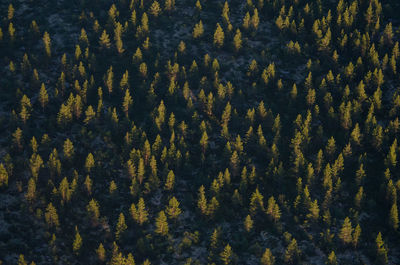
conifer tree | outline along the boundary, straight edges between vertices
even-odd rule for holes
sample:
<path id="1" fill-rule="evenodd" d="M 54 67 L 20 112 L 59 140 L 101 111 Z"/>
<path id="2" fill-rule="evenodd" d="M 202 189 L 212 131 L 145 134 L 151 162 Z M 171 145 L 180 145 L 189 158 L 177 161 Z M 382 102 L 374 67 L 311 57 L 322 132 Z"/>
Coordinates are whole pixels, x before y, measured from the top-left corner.
<path id="1" fill-rule="evenodd" d="M 167 218 L 164 212 L 165 211 L 160 211 L 157 218 L 156 219 L 156 227 L 155 232 L 160 235 L 165 236 L 168 234 L 169 230 L 167 220 Z"/>
<path id="2" fill-rule="evenodd" d="M 167 176 L 165 184 L 165 190 L 171 191 L 171 189 L 172 191 L 174 186 L 175 180 L 175 176 L 172 170 L 170 170 Z"/>
<path id="3" fill-rule="evenodd" d="M 397 230 L 399 226 L 399 221 L 398 212 L 397 203 L 393 203 L 393 204 L 390 211 L 389 219 L 389 223 L 392 229 L 396 231 L 398 231 Z"/>
<path id="4" fill-rule="evenodd" d="M 220 254 L 220 258 L 223 264 L 226 265 L 230 263 L 233 255 L 233 252 L 231 247 L 228 243 Z"/>
<path id="5" fill-rule="evenodd" d="M 127 228 L 127 226 L 125 222 L 125 217 L 123 213 L 120 213 L 117 224 L 116 225 L 116 230 L 115 234 L 116 240 L 119 240 L 121 236 L 121 235 Z"/>
<path id="6" fill-rule="evenodd" d="M 348 244 L 352 242 L 352 234 L 353 230 L 352 225 L 349 218 L 347 217 L 346 217 L 343 223 L 342 227 L 340 231 L 339 237 L 342 241 L 344 244 Z"/>
<path id="7" fill-rule="evenodd" d="M 133 102 L 132 97 L 130 95 L 129 89 L 126 89 L 124 98 L 123 102 L 122 106 L 123 104 L 123 110 L 126 116 L 127 117 L 128 117 L 129 109 L 129 108 L 132 104 Z"/>
<path id="8" fill-rule="evenodd" d="M 338 264 L 336 256 L 334 251 L 333 251 L 329 254 L 328 259 L 326 263 L 328 265 L 336 265 Z"/>
<path id="9" fill-rule="evenodd" d="M 130 213 L 133 219 L 140 225 L 144 224 L 148 219 L 148 213 L 146 209 L 145 203 L 143 199 L 144 198 L 140 198 L 136 208 L 135 204 L 132 204 L 130 209 Z"/>
<path id="10" fill-rule="evenodd" d="M 76 226 L 75 228 L 75 238 L 73 244 L 73 251 L 75 255 L 79 255 L 82 245 L 82 239 L 78 230 Z"/>
<path id="11" fill-rule="evenodd" d="M 382 236 L 381 232 L 379 232 L 376 239 L 376 260 L 377 264 L 388 264 L 388 251 L 382 238 Z"/>
<path id="12" fill-rule="evenodd" d="M 301 252 L 300 251 L 298 248 L 297 242 L 296 239 L 293 238 L 288 246 L 285 251 L 284 257 L 284 261 L 289 264 L 296 264 L 299 260 Z"/>
<path id="13" fill-rule="evenodd" d="M 106 49 L 110 48 L 111 45 L 109 36 L 106 31 L 105 29 L 102 33 L 101 37 L 100 38 L 99 43 L 102 48 L 108 48 Z"/>
<path id="14" fill-rule="evenodd" d="M 46 31 L 43 36 L 43 40 L 45 51 L 45 53 L 49 59 L 51 56 L 51 43 L 50 36 L 47 31 Z"/>
<path id="15" fill-rule="evenodd" d="M 29 161 L 29 164 L 32 176 L 37 180 L 39 173 L 40 170 L 43 166 L 43 161 L 40 155 L 33 153 Z"/>
<path id="16" fill-rule="evenodd" d="M 70 139 L 68 137 L 64 142 L 63 148 L 63 152 L 64 156 L 67 160 L 71 160 L 73 157 L 75 152 L 74 150 L 74 146 Z"/>
<path id="17" fill-rule="evenodd" d="M 25 195 L 26 200 L 31 204 L 35 200 L 36 196 L 36 183 L 34 179 L 35 178 L 30 178 L 28 182 L 28 186 L 27 191 Z M 1 165 L 0 167 L 0 172 L 1 170 Z M 0 174 L 1 176 L 1 172 Z"/>
<path id="18" fill-rule="evenodd" d="M 241 33 L 239 29 L 238 30 L 237 28 L 236 33 L 233 40 L 233 44 L 236 52 L 238 52 L 242 46 L 242 40 Z"/>
<path id="19" fill-rule="evenodd" d="M 100 217 L 99 205 L 97 201 L 93 199 L 91 199 L 91 200 L 87 206 L 87 210 L 89 215 L 92 220 L 92 221 L 97 222 L 99 217 Z"/>
<path id="20" fill-rule="evenodd" d="M 354 247 L 357 248 L 360 238 L 361 234 L 361 228 L 359 224 L 357 224 L 356 228 L 355 228 L 352 236 L 353 238 L 352 242 Z"/>
<path id="21" fill-rule="evenodd" d="M 102 243 L 100 243 L 98 248 L 96 250 L 97 256 L 99 260 L 99 261 L 104 262 L 106 258 L 106 252 Z"/>
<path id="22" fill-rule="evenodd" d="M 200 38 L 203 34 L 204 33 L 203 24 L 201 20 L 196 24 L 195 24 L 192 34 L 193 38 L 196 39 Z"/>
<path id="23" fill-rule="evenodd" d="M 225 38 L 223 30 L 218 22 L 217 25 L 214 35 L 214 42 L 213 40 L 214 45 L 218 48 L 221 48 L 223 46 L 224 42 L 224 38 Z"/>
<path id="24" fill-rule="evenodd" d="M 92 153 L 89 153 L 86 159 L 85 166 L 87 172 L 90 173 L 91 169 L 95 166 L 95 161 L 93 156 Z"/>
<path id="25" fill-rule="evenodd" d="M 253 223 L 254 223 L 250 215 L 247 215 L 247 216 L 244 221 L 244 227 L 247 232 L 250 232 L 253 227 Z"/>
<path id="26" fill-rule="evenodd" d="M 85 117 L 84 122 L 86 125 L 90 123 L 91 121 L 95 119 L 96 115 L 96 114 L 92 106 L 90 104 L 85 112 Z"/>
<path id="27" fill-rule="evenodd" d="M 261 265 L 274 265 L 275 263 L 275 258 L 272 254 L 271 250 L 268 248 L 266 248 L 261 258 Z"/>
<path id="28" fill-rule="evenodd" d="M 158 17 L 160 15 L 161 11 L 160 5 L 158 1 L 154 1 L 150 7 L 150 15 L 151 13 L 154 17 Z"/>
<path id="29" fill-rule="evenodd" d="M 205 195 L 204 186 L 202 186 L 204 185 L 200 186 L 198 193 L 198 198 L 197 205 L 200 210 L 200 212 L 204 215 L 206 214 L 207 210 L 207 200 Z"/>
<path id="30" fill-rule="evenodd" d="M 41 88 L 39 94 L 39 101 L 42 107 L 43 110 L 47 104 L 49 100 L 47 91 L 43 83 L 42 82 Z"/>
<path id="31" fill-rule="evenodd" d="M 166 209 L 166 213 L 167 213 L 169 218 L 172 219 L 177 219 L 182 212 L 182 211 L 179 207 L 179 203 L 177 199 L 174 197 L 173 197 L 169 200 L 169 204 Z"/>
<path id="32" fill-rule="evenodd" d="M 45 219 L 47 224 L 50 228 L 53 227 L 58 227 L 59 225 L 59 220 L 58 215 L 56 209 L 53 205 L 52 203 L 49 203 L 46 209 L 45 215 Z"/>
<path id="33" fill-rule="evenodd" d="M 1 162 L 0 164 L 0 187 L 4 186 L 8 186 L 8 180 L 9 178 L 8 173 L 5 168 L 3 164 Z"/>

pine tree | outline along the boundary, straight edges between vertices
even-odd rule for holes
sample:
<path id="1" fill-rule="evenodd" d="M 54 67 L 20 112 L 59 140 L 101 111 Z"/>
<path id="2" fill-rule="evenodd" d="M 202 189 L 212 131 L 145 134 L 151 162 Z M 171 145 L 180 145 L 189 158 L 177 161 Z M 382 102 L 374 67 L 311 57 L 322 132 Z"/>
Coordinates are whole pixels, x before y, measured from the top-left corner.
<path id="1" fill-rule="evenodd" d="M 261 262 L 260 260 L 261 265 L 274 265 L 275 263 L 275 258 L 272 254 L 271 250 L 268 248 L 266 248 L 261 258 Z"/>
<path id="2" fill-rule="evenodd" d="M 167 220 L 167 218 L 164 212 L 165 211 L 160 211 L 157 218 L 156 219 L 156 227 L 155 232 L 160 235 L 165 236 L 167 235 L 169 230 Z"/>
<path id="3" fill-rule="evenodd" d="M 218 48 L 221 48 L 223 46 L 224 42 L 224 34 L 223 30 L 218 22 L 217 25 L 214 35 L 214 42 L 213 40 L 214 45 Z"/>

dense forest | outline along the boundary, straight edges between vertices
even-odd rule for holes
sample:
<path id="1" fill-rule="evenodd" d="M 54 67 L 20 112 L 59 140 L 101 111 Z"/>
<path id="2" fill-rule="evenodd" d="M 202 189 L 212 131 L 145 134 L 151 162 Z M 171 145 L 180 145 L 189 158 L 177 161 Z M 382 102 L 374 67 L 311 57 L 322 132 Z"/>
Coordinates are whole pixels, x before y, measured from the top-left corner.
<path id="1" fill-rule="evenodd" d="M 400 264 L 399 198 L 400 188 L 400 141 L 400 2 L 396 0 L 118 0 L 1 0 L 0 5 L 0 265 L 66 264 L 148 265 L 153 264 L 211 265 L 244 264 L 328 264 Z"/>

